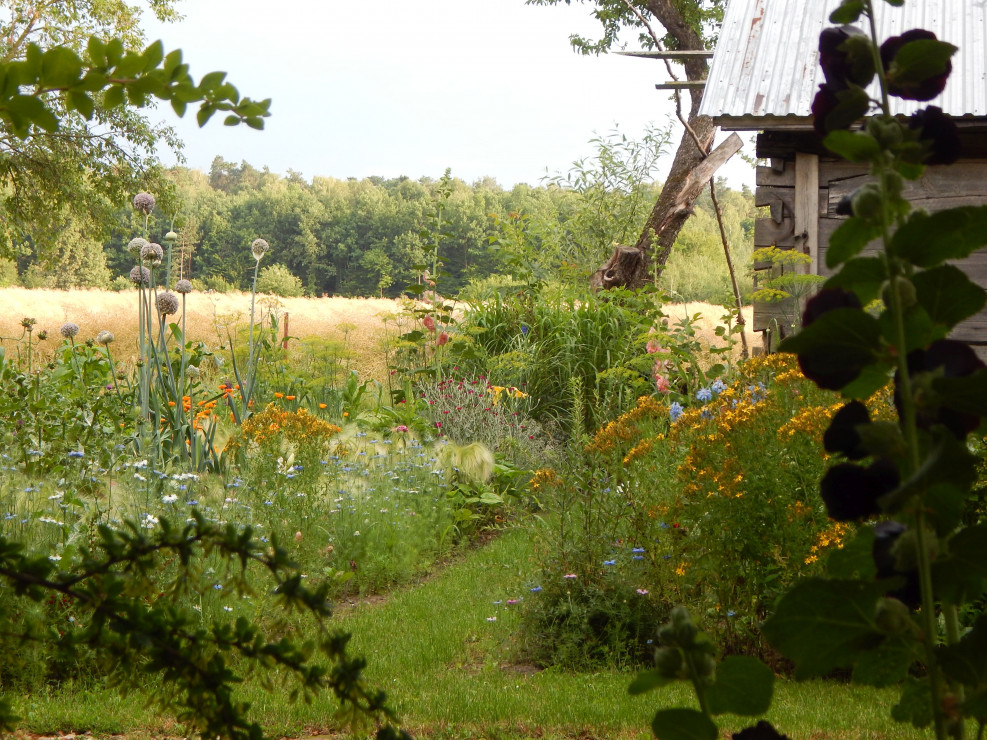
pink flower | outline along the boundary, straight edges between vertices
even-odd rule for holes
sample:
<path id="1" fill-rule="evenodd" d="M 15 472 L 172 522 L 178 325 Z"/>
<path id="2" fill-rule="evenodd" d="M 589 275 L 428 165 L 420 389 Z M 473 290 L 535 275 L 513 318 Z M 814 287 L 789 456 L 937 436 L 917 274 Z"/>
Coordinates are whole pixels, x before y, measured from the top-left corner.
<path id="1" fill-rule="evenodd" d="M 434 318 L 430 315 L 426 315 L 423 319 L 423 324 L 426 329 L 431 332 L 435 330 L 435 322 Z"/>
<path id="2" fill-rule="evenodd" d="M 439 346 L 443 346 L 447 343 L 449 339 L 449 335 L 445 332 L 441 332 L 438 336 L 435 343 Z"/>
<path id="3" fill-rule="evenodd" d="M 670 385 L 667 378 L 662 375 L 655 375 L 655 383 L 657 392 L 662 393 L 667 393 L 670 389 Z"/>
<path id="4" fill-rule="evenodd" d="M 646 595 L 650 592 L 647 589 L 639 588 L 637 590 L 636 588 L 636 593 L 640 595 Z"/>
<path id="5" fill-rule="evenodd" d="M 394 432 L 404 433 L 409 431 L 409 428 L 405 425 L 402 424 L 395 427 Z"/>
<path id="6" fill-rule="evenodd" d="M 577 574 L 573 573 L 569 573 L 571 574 L 566 574 L 562 577 L 565 579 L 573 579 L 577 578 Z"/>
<path id="7" fill-rule="evenodd" d="M 661 346 L 657 340 L 652 339 L 647 342 L 646 349 L 649 354 L 665 353 L 665 350 Z"/>

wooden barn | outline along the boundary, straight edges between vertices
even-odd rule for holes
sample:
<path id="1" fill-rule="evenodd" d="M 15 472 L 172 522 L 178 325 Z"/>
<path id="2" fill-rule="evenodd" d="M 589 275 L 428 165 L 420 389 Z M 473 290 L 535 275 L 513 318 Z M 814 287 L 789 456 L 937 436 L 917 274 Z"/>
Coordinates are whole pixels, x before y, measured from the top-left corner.
<path id="1" fill-rule="evenodd" d="M 824 276 L 830 273 L 824 263 L 829 237 L 844 218 L 834 213 L 838 201 L 866 181 L 866 166 L 849 163 L 827 152 L 812 128 L 810 105 L 823 76 L 818 64 L 818 37 L 840 0 L 729 0 L 700 110 L 725 130 L 758 131 L 756 155 L 769 163 L 757 169 L 756 205 L 767 207 L 766 215 L 755 223 L 755 246 L 798 250 L 810 258 L 797 267 L 762 262 L 755 264 L 755 285 L 765 285 L 769 279 L 790 271 L 809 271 Z M 953 73 L 943 94 L 926 104 L 892 99 L 893 113 L 907 115 L 926 105 L 937 105 L 954 118 L 961 130 L 964 146 L 959 162 L 946 166 L 929 166 L 921 179 L 909 184 L 906 192 L 916 206 L 931 212 L 956 206 L 987 204 L 987 5 L 966 0 L 913 0 L 897 8 L 880 1 L 874 4 L 879 38 L 886 38 L 912 28 L 925 28 L 960 48 L 953 58 Z M 755 330 L 763 332 L 769 350 L 797 319 L 798 308 L 791 300 L 755 303 Z M 952 336 L 977 345 L 979 354 L 987 355 L 987 315 L 987 311 L 959 325 Z M 987 289 L 987 250 L 980 250 L 962 264 L 972 279 Z"/>

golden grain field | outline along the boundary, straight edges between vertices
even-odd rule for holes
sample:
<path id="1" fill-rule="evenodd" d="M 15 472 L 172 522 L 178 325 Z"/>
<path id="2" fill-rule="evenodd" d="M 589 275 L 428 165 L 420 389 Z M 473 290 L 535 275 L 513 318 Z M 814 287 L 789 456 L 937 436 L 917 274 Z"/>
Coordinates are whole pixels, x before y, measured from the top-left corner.
<path id="1" fill-rule="evenodd" d="M 58 332 L 64 322 L 74 322 L 80 326 L 78 342 L 93 337 L 103 329 L 115 334 L 114 353 L 117 360 L 132 360 L 136 350 L 136 330 L 137 294 L 135 290 L 119 292 L 96 290 L 31 290 L 23 288 L 2 288 L 0 292 L 0 337 L 8 348 L 22 335 L 21 320 L 25 317 L 36 318 L 35 334 L 46 329 L 51 337 L 41 347 L 42 355 L 51 353 L 61 340 Z M 354 366 L 362 376 L 381 379 L 387 374 L 383 346 L 386 338 L 408 330 L 407 319 L 401 316 L 402 301 L 371 298 L 279 298 L 260 295 L 257 300 L 257 317 L 273 311 L 287 315 L 288 333 L 302 341 L 313 338 L 343 342 L 354 358 Z M 246 293 L 227 294 L 195 292 L 187 296 L 187 331 L 190 339 L 214 346 L 226 344 L 227 331 L 245 330 L 250 317 L 250 295 Z M 687 314 L 702 313 L 703 319 L 697 326 L 703 341 L 716 341 L 714 331 L 724 308 L 707 304 L 692 303 L 687 305 L 668 305 L 664 310 L 674 321 Z M 752 312 L 750 308 L 744 310 L 747 325 L 752 326 Z M 754 343 L 754 332 L 748 332 L 749 342 Z"/>

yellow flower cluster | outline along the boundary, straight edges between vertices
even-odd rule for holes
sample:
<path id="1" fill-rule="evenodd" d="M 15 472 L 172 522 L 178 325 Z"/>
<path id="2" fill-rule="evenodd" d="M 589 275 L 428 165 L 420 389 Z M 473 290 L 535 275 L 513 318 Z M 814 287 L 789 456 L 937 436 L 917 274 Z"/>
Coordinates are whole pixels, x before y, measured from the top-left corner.
<path id="1" fill-rule="evenodd" d="M 799 433 L 807 434 L 815 440 L 820 441 L 834 414 L 843 406 L 842 402 L 828 406 L 810 406 L 803 409 L 778 429 L 777 434 L 780 440 L 789 440 Z"/>
<path id="2" fill-rule="evenodd" d="M 802 518 L 807 516 L 814 511 L 811 507 L 806 505 L 799 500 L 796 500 L 793 504 L 788 507 L 790 514 L 788 518 L 788 523 L 794 523 L 796 518 Z"/>
<path id="3" fill-rule="evenodd" d="M 341 431 L 339 427 L 329 423 L 309 414 L 304 407 L 292 412 L 282 409 L 270 403 L 265 409 L 252 416 L 242 424 L 241 431 L 244 438 L 261 445 L 273 439 L 284 439 L 294 442 L 306 440 L 319 445 L 333 435 Z M 235 447 L 239 444 L 232 438 L 229 446 Z"/>
<path id="4" fill-rule="evenodd" d="M 536 471 L 532 478 L 530 479 L 529 484 L 532 490 L 537 490 L 543 486 L 553 486 L 561 483 L 561 478 L 551 469 L 544 468 Z"/>
<path id="5" fill-rule="evenodd" d="M 796 365 L 796 356 L 791 354 L 783 353 L 761 354 L 746 361 L 741 368 L 743 375 L 747 378 L 755 378 L 765 374 L 780 374 L 793 369 Z"/>
<path id="6" fill-rule="evenodd" d="M 676 471 L 677 477 L 685 483 L 684 489 L 686 493 L 693 494 L 705 493 L 707 497 L 719 495 L 729 498 L 739 498 L 743 496 L 744 471 L 739 461 L 734 456 L 729 454 L 716 467 L 707 464 L 697 465 L 700 459 L 706 456 L 706 445 L 693 444 Z M 729 453 L 730 446 L 728 442 L 724 446 L 724 451 Z M 706 438 L 699 441 L 704 444 Z"/>
<path id="7" fill-rule="evenodd" d="M 515 387 L 505 387 L 490 385 L 487 389 L 488 392 L 493 394 L 494 397 L 492 405 L 496 406 L 497 405 L 502 394 L 509 398 L 512 397 L 520 399 L 528 397 L 528 394 L 521 391 Z"/>
<path id="8" fill-rule="evenodd" d="M 851 531 L 851 524 L 840 522 L 834 522 L 832 526 L 817 535 L 817 543 L 810 548 L 810 555 L 805 558 L 805 564 L 810 564 L 818 560 L 818 556 L 826 550 L 831 548 L 842 549 L 844 545 L 843 540 L 847 533 Z"/>
<path id="9" fill-rule="evenodd" d="M 665 438 L 665 434 L 660 434 L 655 437 L 644 440 L 631 449 L 623 459 L 623 465 L 628 465 L 634 460 L 648 453 L 653 447 L 655 443 Z"/>
<path id="10" fill-rule="evenodd" d="M 638 431 L 634 423 L 643 418 L 654 418 L 660 415 L 667 415 L 667 409 L 659 400 L 652 396 L 641 396 L 634 408 L 607 424 L 596 432 L 593 439 L 585 448 L 586 453 L 605 453 L 614 449 L 618 443 L 631 440 Z"/>

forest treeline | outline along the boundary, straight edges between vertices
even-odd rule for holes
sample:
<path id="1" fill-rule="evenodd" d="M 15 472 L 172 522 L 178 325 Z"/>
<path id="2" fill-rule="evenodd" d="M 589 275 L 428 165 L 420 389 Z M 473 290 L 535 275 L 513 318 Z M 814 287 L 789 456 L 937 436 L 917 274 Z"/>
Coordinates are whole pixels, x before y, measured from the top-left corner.
<path id="1" fill-rule="evenodd" d="M 168 230 L 176 231 L 173 274 L 193 279 L 199 287 L 248 289 L 254 263 L 248 245 L 259 236 L 271 243 L 266 282 L 284 294 L 360 296 L 396 296 L 438 258 L 443 264 L 441 291 L 451 295 L 471 283 L 502 279 L 582 282 L 610 254 L 614 243 L 633 243 L 661 188 L 652 182 L 637 181 L 627 170 L 616 180 L 600 169 L 598 160 L 575 163 L 572 172 L 533 186 L 520 184 L 506 190 L 489 177 L 469 184 L 453 177 L 337 179 L 317 176 L 309 182 L 293 171 L 284 176 L 216 158 L 208 173 L 181 167 L 167 172 L 172 192 L 158 199 L 174 212 L 156 209 L 149 220 L 149 239 L 160 242 Z M 25 243 L 18 258 L 1 266 L 0 282 L 35 287 L 124 287 L 133 262 L 125 247 L 133 237 L 143 235 L 145 222 L 124 203 L 107 239 L 92 239 L 79 229 L 43 249 Z M 661 283 L 675 298 L 728 302 L 730 294 L 719 233 L 708 193 L 697 204 L 695 213 L 680 236 Z M 752 192 L 731 190 L 721 183 L 718 193 L 736 263 L 750 262 L 754 211 Z M 613 145 L 601 139 L 601 152 Z"/>

